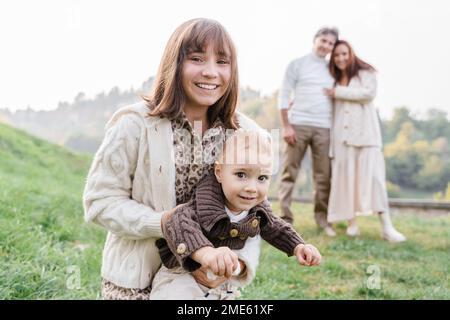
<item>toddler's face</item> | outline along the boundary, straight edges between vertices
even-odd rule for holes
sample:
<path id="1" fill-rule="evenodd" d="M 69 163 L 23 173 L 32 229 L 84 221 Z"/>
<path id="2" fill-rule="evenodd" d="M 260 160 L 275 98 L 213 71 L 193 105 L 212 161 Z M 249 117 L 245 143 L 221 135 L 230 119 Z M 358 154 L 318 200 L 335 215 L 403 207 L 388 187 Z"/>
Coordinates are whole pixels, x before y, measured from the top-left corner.
<path id="1" fill-rule="evenodd" d="M 232 212 L 237 214 L 250 209 L 264 200 L 268 193 L 270 181 L 271 168 L 271 164 L 267 164 L 263 165 L 259 164 L 239 164 L 235 165 L 231 164 L 218 164 L 215 168 L 215 173 L 218 180 L 222 185 L 222 187 L 226 200 L 226 205 Z"/>

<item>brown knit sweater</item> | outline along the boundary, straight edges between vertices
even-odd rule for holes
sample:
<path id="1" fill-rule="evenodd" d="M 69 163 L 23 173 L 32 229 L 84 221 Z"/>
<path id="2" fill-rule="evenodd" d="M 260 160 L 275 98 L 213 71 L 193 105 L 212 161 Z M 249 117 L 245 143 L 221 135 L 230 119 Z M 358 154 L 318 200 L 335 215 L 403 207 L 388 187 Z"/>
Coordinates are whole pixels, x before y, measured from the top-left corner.
<path id="1" fill-rule="evenodd" d="M 199 182 L 192 198 L 189 202 L 177 209 L 165 222 L 162 230 L 165 238 L 156 241 L 163 264 L 168 268 L 173 268 L 180 265 L 189 272 L 199 269 L 200 265 L 190 257 L 192 253 L 201 248 L 207 246 L 219 247 L 226 246 L 232 249 L 240 249 L 244 247 L 246 239 L 260 234 L 263 239 L 273 246 L 291 256 L 296 246 L 304 241 L 291 225 L 279 218 L 273 215 L 269 202 L 266 201 L 252 208 L 244 219 L 236 223 L 231 222 L 225 210 L 225 201 L 221 186 L 217 181 L 214 174 L 210 174 Z"/>

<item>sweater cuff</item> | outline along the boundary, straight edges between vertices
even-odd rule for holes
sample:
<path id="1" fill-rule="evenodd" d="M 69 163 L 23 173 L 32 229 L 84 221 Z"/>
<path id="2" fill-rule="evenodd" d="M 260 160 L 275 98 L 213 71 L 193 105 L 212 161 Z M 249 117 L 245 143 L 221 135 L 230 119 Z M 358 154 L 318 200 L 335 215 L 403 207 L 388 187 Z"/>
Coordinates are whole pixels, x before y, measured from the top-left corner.
<path id="1" fill-rule="evenodd" d="M 161 212 L 156 212 L 144 217 L 141 222 L 143 224 L 142 229 L 144 233 L 145 234 L 149 237 L 164 238 L 164 236 L 162 232 L 161 223 L 161 219 L 165 211 Z"/>
<path id="2" fill-rule="evenodd" d="M 192 259 L 192 254 L 198 250 L 204 247 L 208 246 L 213 247 L 212 243 L 207 240 L 200 237 L 191 236 L 184 242 L 175 243 L 176 250 L 174 253 L 181 266 L 187 271 L 192 272 L 196 270 L 202 266 L 199 263 Z"/>
<path id="3" fill-rule="evenodd" d="M 348 87 L 339 85 L 338 84 L 335 88 L 335 94 L 334 94 L 336 99 L 346 99 L 348 96 Z"/>

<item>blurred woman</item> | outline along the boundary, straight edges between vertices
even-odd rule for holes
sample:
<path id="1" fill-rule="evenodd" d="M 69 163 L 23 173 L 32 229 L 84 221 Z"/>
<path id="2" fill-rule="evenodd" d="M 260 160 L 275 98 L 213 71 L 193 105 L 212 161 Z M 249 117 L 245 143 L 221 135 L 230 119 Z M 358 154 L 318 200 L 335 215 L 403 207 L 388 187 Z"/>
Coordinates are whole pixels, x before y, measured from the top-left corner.
<path id="1" fill-rule="evenodd" d="M 391 242 L 401 242 L 406 240 L 405 236 L 396 230 L 391 223 L 385 177 L 385 164 L 382 151 L 382 142 L 379 121 L 376 110 L 372 103 L 376 95 L 377 84 L 376 71 L 371 65 L 358 58 L 348 42 L 341 40 L 336 42 L 335 46 L 332 52 L 329 66 L 331 75 L 335 78 L 335 87 L 325 89 L 325 94 L 334 99 L 333 121 L 331 139 L 332 174 L 331 189 L 328 212 L 328 222 L 333 223 L 339 221 L 348 221 L 347 236 L 359 236 L 359 230 L 355 219 L 357 215 L 366 215 L 377 211 L 381 221 L 383 238 Z"/>

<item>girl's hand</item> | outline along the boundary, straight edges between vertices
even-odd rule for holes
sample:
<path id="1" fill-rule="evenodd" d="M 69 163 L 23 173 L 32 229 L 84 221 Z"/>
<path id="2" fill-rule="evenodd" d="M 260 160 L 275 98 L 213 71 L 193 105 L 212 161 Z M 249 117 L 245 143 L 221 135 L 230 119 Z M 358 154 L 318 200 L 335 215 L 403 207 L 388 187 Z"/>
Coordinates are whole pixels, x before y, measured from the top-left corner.
<path id="1" fill-rule="evenodd" d="M 315 266 L 320 264 L 321 260 L 321 255 L 316 247 L 312 245 L 308 244 L 300 244 L 294 249 L 294 253 L 297 258 L 298 262 L 302 265 L 307 266 Z"/>
<path id="2" fill-rule="evenodd" d="M 206 267 L 202 267 L 198 269 L 191 273 L 194 278 L 196 281 L 198 283 L 209 288 L 215 288 L 219 286 L 228 280 L 228 278 L 223 276 L 219 277 L 217 277 L 213 280 L 208 278 L 207 274 L 208 268 Z"/>
<path id="3" fill-rule="evenodd" d="M 336 97 L 335 96 L 335 89 L 334 87 L 332 88 L 324 88 L 324 94 L 329 97 L 332 98 Z"/>
<path id="4" fill-rule="evenodd" d="M 220 276 L 209 277 L 208 275 L 208 271 L 212 271 L 210 269 L 205 267 L 202 267 L 191 273 L 197 283 L 199 283 L 209 288 L 215 288 L 219 286 L 229 279 L 230 278 L 228 278 L 224 276 L 220 277 Z M 246 264 L 241 260 L 238 260 L 240 267 L 240 271 L 239 275 L 234 275 L 237 277 L 242 277 L 246 276 L 247 270 Z M 233 272 L 236 273 L 236 270 Z"/>
<path id="5" fill-rule="evenodd" d="M 224 276 L 228 278 L 232 276 L 233 272 L 237 267 L 238 262 L 238 258 L 236 254 L 232 250 L 227 247 L 221 247 L 217 248 L 209 247 L 203 247 L 194 252 L 191 257 L 194 260 L 201 264 L 204 267 L 210 268 L 212 272 L 216 275 L 220 276 Z"/>

